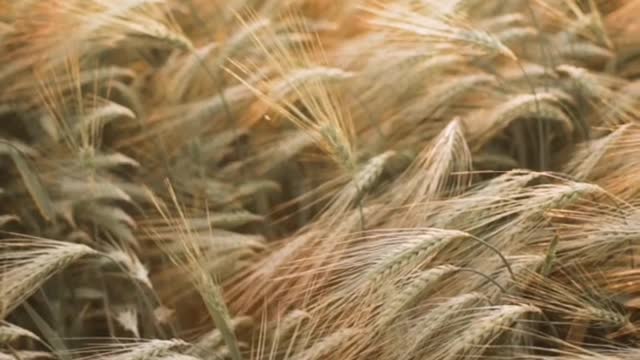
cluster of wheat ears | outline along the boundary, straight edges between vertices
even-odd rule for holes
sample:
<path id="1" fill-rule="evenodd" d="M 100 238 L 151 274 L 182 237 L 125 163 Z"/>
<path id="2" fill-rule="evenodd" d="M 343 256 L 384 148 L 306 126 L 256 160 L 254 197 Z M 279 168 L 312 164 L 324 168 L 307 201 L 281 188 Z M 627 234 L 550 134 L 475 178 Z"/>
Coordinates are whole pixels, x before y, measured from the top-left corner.
<path id="1" fill-rule="evenodd" d="M 637 0 L 0 0 L 0 359 L 208 360 L 453 359 L 595 360 L 640 359 L 640 193 L 640 5 Z"/>

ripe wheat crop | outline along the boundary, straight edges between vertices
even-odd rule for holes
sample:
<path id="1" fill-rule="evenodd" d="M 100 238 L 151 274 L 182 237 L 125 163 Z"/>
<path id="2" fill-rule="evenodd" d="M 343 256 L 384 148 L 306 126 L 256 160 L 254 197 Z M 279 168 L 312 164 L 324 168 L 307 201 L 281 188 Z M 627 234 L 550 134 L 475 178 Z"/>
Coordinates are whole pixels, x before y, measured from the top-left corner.
<path id="1" fill-rule="evenodd" d="M 300 360 L 429 359 L 618 360 L 640 358 L 640 19 L 639 0 L 0 0 L 0 360 L 52 359 L 159 360 Z"/>

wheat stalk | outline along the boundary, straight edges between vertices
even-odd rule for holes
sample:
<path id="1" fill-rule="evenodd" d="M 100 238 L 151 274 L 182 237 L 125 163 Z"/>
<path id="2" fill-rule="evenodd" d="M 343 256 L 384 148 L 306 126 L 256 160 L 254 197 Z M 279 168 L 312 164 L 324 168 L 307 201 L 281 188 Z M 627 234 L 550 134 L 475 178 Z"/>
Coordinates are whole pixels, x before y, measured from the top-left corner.
<path id="1" fill-rule="evenodd" d="M 214 329 L 203 335 L 198 339 L 188 351 L 187 354 L 191 355 L 197 358 L 205 357 L 212 352 L 214 352 L 224 344 L 224 337 L 222 333 L 219 329 Z M 253 324 L 253 320 L 249 317 L 239 317 L 231 320 L 230 327 L 236 332 L 240 329 L 250 328 Z"/>

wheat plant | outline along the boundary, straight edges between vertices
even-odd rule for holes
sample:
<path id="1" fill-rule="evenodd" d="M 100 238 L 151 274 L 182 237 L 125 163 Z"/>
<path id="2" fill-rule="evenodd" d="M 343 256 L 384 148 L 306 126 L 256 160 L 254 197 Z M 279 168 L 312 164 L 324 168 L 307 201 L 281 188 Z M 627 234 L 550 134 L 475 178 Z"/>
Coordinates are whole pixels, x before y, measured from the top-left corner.
<path id="1" fill-rule="evenodd" d="M 0 241 L 0 359 L 209 360 L 432 359 L 615 360 L 640 358 L 640 68 L 640 0 L 0 0 Z"/>

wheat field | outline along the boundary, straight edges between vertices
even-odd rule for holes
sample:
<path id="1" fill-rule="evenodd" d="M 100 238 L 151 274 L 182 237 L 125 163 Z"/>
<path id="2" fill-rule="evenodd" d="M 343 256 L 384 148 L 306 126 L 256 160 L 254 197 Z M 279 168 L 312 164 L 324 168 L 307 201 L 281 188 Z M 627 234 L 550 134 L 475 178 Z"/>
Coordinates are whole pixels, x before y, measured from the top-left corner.
<path id="1" fill-rule="evenodd" d="M 291 360 L 426 359 L 619 360 L 640 358 L 640 167 L 640 0 L 0 0 L 0 360 L 74 359 L 131 360 Z"/>

